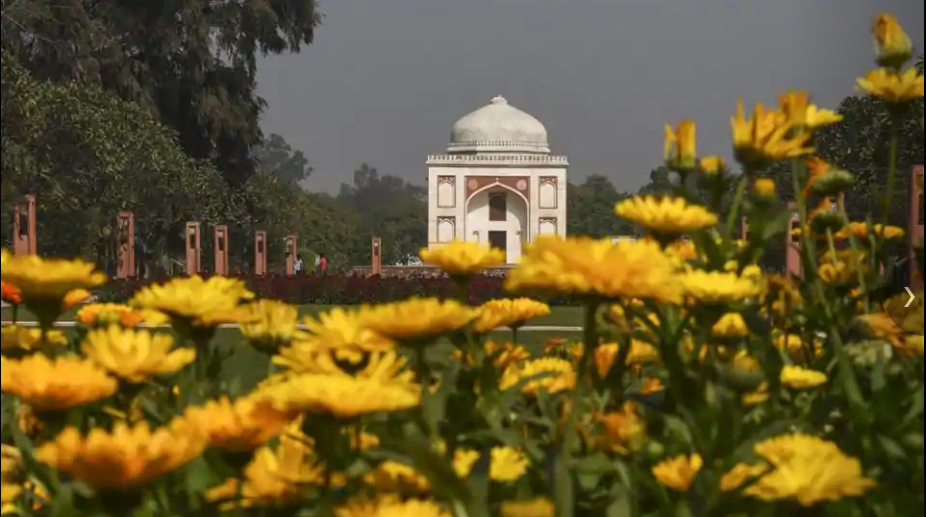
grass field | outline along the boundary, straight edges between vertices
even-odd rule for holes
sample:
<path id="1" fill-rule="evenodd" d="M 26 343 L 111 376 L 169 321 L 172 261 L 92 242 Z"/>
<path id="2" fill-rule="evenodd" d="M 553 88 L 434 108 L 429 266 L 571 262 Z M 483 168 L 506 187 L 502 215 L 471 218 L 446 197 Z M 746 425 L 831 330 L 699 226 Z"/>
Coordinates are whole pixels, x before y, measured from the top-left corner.
<path id="1" fill-rule="evenodd" d="M 576 327 L 581 326 L 582 322 L 582 315 L 580 307 L 576 307 L 561 306 L 559 307 L 553 307 L 550 315 L 532 320 L 529 325 L 542 326 L 553 326 Z M 308 305 L 298 307 L 302 316 L 311 316 L 323 312 L 332 308 L 332 306 L 312 305 Z M 0 309 L 0 320 L 7 322 L 11 321 L 13 314 L 13 310 L 8 307 Z M 18 316 L 18 321 L 34 321 L 35 317 L 27 311 L 20 309 Z M 74 309 L 62 316 L 61 321 L 73 321 L 74 315 L 78 309 Z"/>

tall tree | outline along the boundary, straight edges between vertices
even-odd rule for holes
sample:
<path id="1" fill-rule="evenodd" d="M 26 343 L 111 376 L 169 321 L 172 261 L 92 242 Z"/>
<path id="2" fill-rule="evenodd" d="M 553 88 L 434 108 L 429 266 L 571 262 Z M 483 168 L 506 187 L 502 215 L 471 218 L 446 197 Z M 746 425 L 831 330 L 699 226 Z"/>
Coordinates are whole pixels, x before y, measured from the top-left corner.
<path id="1" fill-rule="evenodd" d="M 173 131 L 159 123 L 147 110 L 94 87 L 74 82 L 39 81 L 5 53 L 2 59 L 2 102 L 0 106 L 3 213 L 9 214 L 16 196 L 37 193 L 39 249 L 42 254 L 65 256 L 80 255 L 98 260 L 103 266 L 111 265 L 114 257 L 113 225 L 118 210 L 132 210 L 136 215 L 139 259 L 143 261 L 149 250 L 169 255 L 183 248 L 181 233 L 184 221 L 240 223 L 245 217 L 235 196 L 211 165 L 189 159 L 178 146 Z"/>
<path id="2" fill-rule="evenodd" d="M 283 137 L 277 134 L 272 134 L 259 145 L 254 149 L 254 157 L 257 161 L 259 168 L 263 171 L 273 174 L 282 179 L 294 183 L 298 183 L 308 179 L 313 170 L 302 151 L 293 149 Z"/>
<path id="3" fill-rule="evenodd" d="M 313 0 L 242 1 L 238 0 L 144 0 L 109 2 L 90 0 L 3 0 L 2 48 L 19 59 L 38 78 L 94 84 L 145 107 L 177 132 L 182 149 L 193 158 L 211 161 L 232 185 L 241 185 L 256 169 L 250 150 L 262 140 L 258 120 L 265 103 L 256 93 L 256 60 L 258 55 L 300 51 L 301 46 L 312 43 L 320 15 Z"/>
<path id="4" fill-rule="evenodd" d="M 642 196 L 651 195 L 658 196 L 671 194 L 674 185 L 671 171 L 663 165 L 652 170 L 650 174 L 650 181 L 639 190 L 638 194 Z"/>
<path id="5" fill-rule="evenodd" d="M 568 218 L 567 231 L 568 235 L 582 235 L 597 238 L 625 235 L 632 233 L 632 227 L 616 217 L 613 210 L 616 204 L 627 197 L 627 193 L 619 192 L 607 177 L 600 175 L 589 175 L 582 184 L 576 185 L 570 184 L 567 200 L 568 205 L 567 210 Z"/>

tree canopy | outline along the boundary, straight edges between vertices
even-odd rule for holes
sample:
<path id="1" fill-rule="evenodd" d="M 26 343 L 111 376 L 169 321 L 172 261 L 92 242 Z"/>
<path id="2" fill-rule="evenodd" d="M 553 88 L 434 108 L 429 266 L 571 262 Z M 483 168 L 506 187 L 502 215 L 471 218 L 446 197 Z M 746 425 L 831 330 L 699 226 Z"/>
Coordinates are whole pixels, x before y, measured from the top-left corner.
<path id="1" fill-rule="evenodd" d="M 261 142 L 260 117 L 265 102 L 256 94 L 256 62 L 258 55 L 296 52 L 313 41 L 321 16 L 313 0 L 242 1 L 238 0 L 180 0 L 170 1 L 100 2 L 85 0 L 2 0 L 2 49 L 16 59 L 39 80 L 74 81 L 99 87 L 154 113 L 158 120 L 176 131 L 180 145 L 190 158 L 210 161 L 231 185 L 240 185 L 257 170 L 250 149 Z"/>

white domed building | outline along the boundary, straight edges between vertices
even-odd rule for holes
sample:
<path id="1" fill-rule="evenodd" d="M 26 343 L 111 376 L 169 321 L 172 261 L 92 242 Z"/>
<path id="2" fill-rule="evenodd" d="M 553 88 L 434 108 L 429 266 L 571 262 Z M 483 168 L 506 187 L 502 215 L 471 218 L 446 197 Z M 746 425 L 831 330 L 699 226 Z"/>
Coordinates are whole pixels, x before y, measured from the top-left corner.
<path id="1" fill-rule="evenodd" d="M 428 220 L 429 247 L 460 240 L 481 242 L 506 251 L 508 264 L 519 262 L 524 245 L 540 235 L 566 235 L 567 157 L 551 154 L 546 127 L 534 117 L 512 106 L 503 97 L 497 96 L 487 105 L 461 118 L 454 124 L 446 153 L 428 156 L 429 215 Z"/>

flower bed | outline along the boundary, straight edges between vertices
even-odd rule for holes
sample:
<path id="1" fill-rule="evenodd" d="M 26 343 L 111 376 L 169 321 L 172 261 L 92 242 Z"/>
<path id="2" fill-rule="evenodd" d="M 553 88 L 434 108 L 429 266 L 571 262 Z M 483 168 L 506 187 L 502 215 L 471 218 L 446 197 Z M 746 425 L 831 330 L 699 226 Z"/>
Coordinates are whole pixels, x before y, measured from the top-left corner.
<path id="1" fill-rule="evenodd" d="M 457 296 L 457 288 L 451 279 L 444 277 L 391 277 L 348 275 L 342 276 L 305 276 L 289 277 L 282 275 L 241 277 L 252 291 L 260 297 L 272 298 L 296 305 L 336 305 L 340 306 L 394 302 L 416 296 L 423 297 L 448 298 Z M 503 287 L 504 277 L 482 275 L 473 279 L 469 289 L 469 302 L 475 304 L 480 304 L 491 299 L 510 297 Z M 137 290 L 164 279 L 135 281 L 113 281 L 102 289 L 99 294 L 101 300 L 121 303 L 130 299 Z M 550 305 L 576 305 L 575 301 L 565 297 L 546 300 Z"/>

